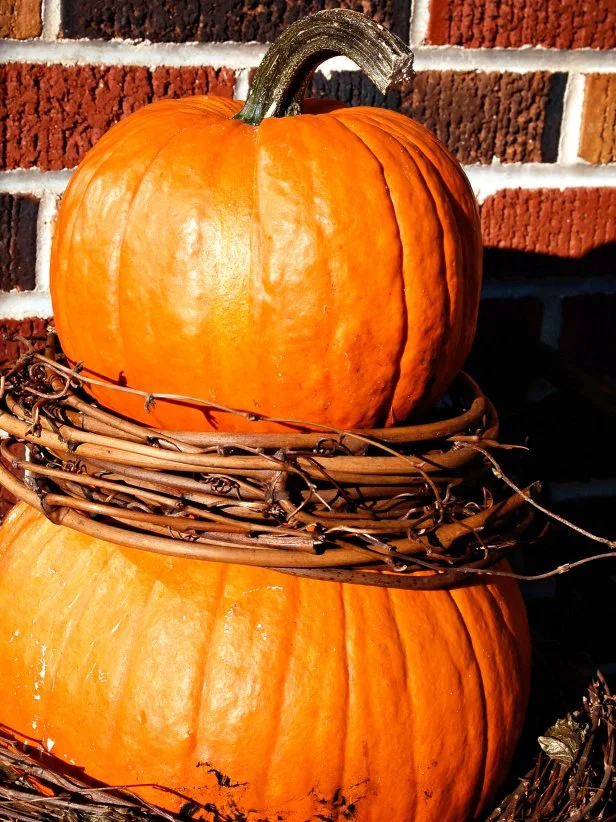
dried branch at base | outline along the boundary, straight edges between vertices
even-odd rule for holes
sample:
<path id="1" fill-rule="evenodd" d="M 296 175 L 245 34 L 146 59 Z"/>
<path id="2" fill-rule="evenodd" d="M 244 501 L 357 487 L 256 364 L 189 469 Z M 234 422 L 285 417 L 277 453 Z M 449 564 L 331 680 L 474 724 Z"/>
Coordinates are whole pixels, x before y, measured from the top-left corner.
<path id="1" fill-rule="evenodd" d="M 175 556 L 258 565 L 324 579 L 333 577 L 356 583 L 413 588 L 442 588 L 467 581 L 460 571 L 485 571 L 501 560 L 527 530 L 532 518 L 525 497 L 517 492 L 513 496 L 475 449 L 499 449 L 497 412 L 475 383 L 464 374 L 457 379 L 446 402 L 423 424 L 368 431 L 347 431 L 324 425 L 307 432 L 297 420 L 287 434 L 243 434 L 168 432 L 142 426 L 99 408 L 81 388 L 90 381 L 53 354 L 54 339 L 51 335 L 43 354 L 32 346 L 21 359 L 5 368 L 0 385 L 0 426 L 8 435 L 0 445 L 0 481 L 9 491 L 45 513 L 53 521 L 116 543 Z M 143 394 L 147 404 L 159 398 L 118 385 L 117 390 Z M 29 462 L 15 453 L 16 444 L 29 448 Z M 256 421 L 262 416 L 224 409 Z M 532 497 L 538 486 L 532 486 L 523 492 Z M 203 402 L 186 396 L 181 401 Z"/>
<path id="2" fill-rule="evenodd" d="M 601 674 L 597 673 L 579 709 L 545 733 L 552 736 L 552 757 L 538 748 L 538 755 L 533 765 L 520 780 L 518 787 L 485 818 L 485 822 L 590 822 L 606 818 L 608 810 L 616 811 L 616 702 Z M 90 781 L 74 767 L 68 767 L 66 762 L 53 756 L 41 745 L 33 740 L 19 742 L 8 729 L 0 727 L 0 819 L 21 820 L 25 822 L 41 822 L 54 819 L 73 822 L 131 822 L 138 819 L 147 822 L 178 822 L 200 818 L 211 822 L 249 822 L 243 814 L 218 811 L 215 805 L 186 802 L 179 814 L 164 811 L 146 802 L 126 788 L 112 788 Z M 258 822 L 271 822 L 259 816 Z"/>
<path id="3" fill-rule="evenodd" d="M 461 374 L 432 420 L 422 424 L 367 431 L 349 431 L 299 420 L 285 420 L 233 409 L 192 397 L 149 393 L 83 376 L 54 353 L 57 341 L 51 332 L 43 353 L 25 339 L 27 354 L 3 369 L 0 378 L 0 427 L 9 433 L 0 443 L 0 484 L 57 523 L 118 544 L 175 556 L 262 566 L 305 577 L 401 588 L 430 589 L 465 584 L 478 574 L 538 580 L 561 574 L 585 563 L 614 556 L 615 541 L 596 536 L 555 514 L 538 500 L 539 483 L 523 488 L 507 475 L 492 453 L 498 448 L 509 454 L 518 447 L 499 445 L 497 411 L 469 376 Z M 162 431 L 137 424 L 98 407 L 82 388 L 89 383 L 104 384 L 110 389 L 142 396 L 147 408 L 161 398 L 208 406 L 248 419 L 288 424 L 290 431 L 276 434 Z M 535 510 L 610 549 L 531 576 L 517 574 L 495 565 L 523 540 L 528 542 Z M 29 448 L 29 461 L 14 455 L 14 444 Z"/>
<path id="4" fill-rule="evenodd" d="M 127 788 L 113 788 L 88 779 L 75 767 L 49 753 L 41 743 L 15 736 L 11 730 L 0 725 L 0 819 L 19 820 L 26 822 L 36 822 L 46 820 L 61 820 L 65 822 L 128 822 L 132 820 L 147 820 L 151 822 L 172 822 L 190 817 L 173 814 L 151 805 Z"/>
<path id="5" fill-rule="evenodd" d="M 579 710 L 557 723 L 540 738 L 543 747 L 550 750 L 551 755 L 542 750 L 531 769 L 521 779 L 517 788 L 487 817 L 486 822 L 577 822 L 605 819 L 608 809 L 616 813 L 616 701 L 601 674 L 597 673 Z"/>

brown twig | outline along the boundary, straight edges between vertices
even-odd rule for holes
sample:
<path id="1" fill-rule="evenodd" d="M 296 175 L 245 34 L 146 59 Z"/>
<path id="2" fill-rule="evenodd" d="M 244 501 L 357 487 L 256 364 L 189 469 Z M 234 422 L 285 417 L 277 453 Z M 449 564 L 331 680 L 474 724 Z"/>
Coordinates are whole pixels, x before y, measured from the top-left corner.
<path id="1" fill-rule="evenodd" d="M 290 424 L 289 434 L 244 434 L 165 432 L 125 420 L 96 406 L 80 389 L 82 385 L 101 382 L 61 363 L 49 341 L 44 355 L 32 348 L 4 374 L 0 404 L 0 425 L 9 435 L 0 448 L 0 480 L 12 493 L 42 511 L 55 522 L 119 544 L 176 556 L 260 565 L 316 577 L 411 588 L 432 588 L 464 583 L 477 574 L 543 579 L 597 558 L 587 558 L 530 578 L 495 566 L 529 528 L 531 509 L 548 510 L 504 473 L 489 451 L 505 446 L 497 442 L 498 419 L 494 408 L 471 378 L 461 376 L 451 392 L 451 417 L 415 425 L 361 432 L 320 425 L 306 432 L 307 422 L 254 415 L 215 405 L 245 418 Z M 16 441 L 30 448 L 30 462 L 14 457 L 9 449 Z M 141 392 L 122 386 L 106 386 L 152 399 L 169 399 L 172 395 Z M 204 405 L 213 405 L 197 398 L 172 397 Z"/>
<path id="2" fill-rule="evenodd" d="M 585 820 L 607 820 L 606 812 L 615 805 L 616 787 L 614 780 L 614 770 L 616 751 L 616 702 L 601 673 L 597 671 L 581 708 L 565 720 L 574 721 L 579 734 L 579 745 L 569 764 L 559 761 L 543 751 L 539 752 L 534 766 L 522 779 L 517 788 L 487 817 L 486 822 L 581 822 Z"/>
<path id="3" fill-rule="evenodd" d="M 468 448 L 482 454 L 487 461 L 491 464 L 494 475 L 512 489 L 517 494 L 523 497 L 527 503 L 535 508 L 548 517 L 558 522 L 566 527 L 579 533 L 583 536 L 591 540 L 604 544 L 613 549 L 616 548 L 616 541 L 601 537 L 591 532 L 576 525 L 570 521 L 547 508 L 534 499 L 526 492 L 521 489 L 509 478 L 506 475 L 501 467 L 490 453 L 486 449 L 476 445 L 465 442 L 459 442 L 460 447 L 464 448 Z"/>

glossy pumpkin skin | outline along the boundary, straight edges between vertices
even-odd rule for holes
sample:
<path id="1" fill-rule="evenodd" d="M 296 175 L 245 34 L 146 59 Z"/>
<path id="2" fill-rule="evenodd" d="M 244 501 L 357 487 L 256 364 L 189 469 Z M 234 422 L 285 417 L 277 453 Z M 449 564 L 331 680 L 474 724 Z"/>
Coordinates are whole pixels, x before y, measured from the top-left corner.
<path id="1" fill-rule="evenodd" d="M 476 817 L 505 775 L 523 720 L 529 676 L 529 647 L 525 612 L 516 584 L 507 579 L 451 591 L 412 592 L 303 580 L 255 568 L 175 560 L 114 546 L 55 525 L 21 504 L 10 513 L 0 532 L 0 669 L 3 685 L 0 722 L 40 740 L 58 756 L 84 767 L 89 775 L 114 784 L 153 782 L 217 806 L 221 814 L 239 808 L 250 822 L 266 819 L 304 822 L 319 813 L 339 818 L 352 803 L 357 822 L 459 822 Z M 141 788 L 141 792 L 157 804 L 178 808 L 182 801 L 170 793 Z M 215 770 L 231 778 L 231 786 L 218 785 Z"/>
<path id="2" fill-rule="evenodd" d="M 88 154 L 75 173 L 62 202 L 52 253 L 51 288 L 55 321 L 64 351 L 72 362 L 84 361 L 86 373 L 143 390 L 187 395 L 272 416 L 360 428 L 395 424 L 437 402 L 463 363 L 473 340 L 481 280 L 481 242 L 476 202 L 461 167 L 427 128 L 394 111 L 307 101 L 304 115 L 266 119 L 257 127 L 232 119 L 243 103 L 211 96 L 148 105 L 113 127 Z M 142 398 L 91 386 L 91 393 L 107 407 L 138 420 L 169 429 L 257 430 L 245 418 L 162 401 L 148 414 Z M 260 423 L 260 430 L 277 430 L 277 425 Z"/>

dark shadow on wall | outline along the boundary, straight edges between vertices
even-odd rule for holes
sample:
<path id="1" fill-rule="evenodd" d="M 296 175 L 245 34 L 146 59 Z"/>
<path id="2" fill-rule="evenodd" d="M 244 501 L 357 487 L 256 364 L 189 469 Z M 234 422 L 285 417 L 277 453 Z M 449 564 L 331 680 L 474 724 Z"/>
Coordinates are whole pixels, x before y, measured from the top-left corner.
<path id="1" fill-rule="evenodd" d="M 563 358 L 572 365 L 583 369 L 596 378 L 616 379 L 616 336 L 613 332 L 616 319 L 616 242 L 600 246 L 578 259 L 505 249 L 489 248 L 484 251 L 484 294 L 499 292 L 503 296 L 484 298 L 481 302 L 476 338 L 465 367 L 478 378 L 498 404 L 508 408 L 517 408 L 526 404 L 528 392 L 537 378 L 545 377 L 545 357 L 537 357 L 537 343 L 540 338 L 547 297 L 562 313 L 562 328 L 558 342 Z M 523 290 L 524 296 L 516 298 L 520 285 L 529 287 Z M 586 288 L 590 279 L 593 287 Z"/>
<path id="2" fill-rule="evenodd" d="M 616 241 L 598 246 L 579 258 L 573 258 L 547 254 L 498 248 L 485 248 L 484 253 L 484 278 L 501 280 L 515 278 L 537 279 L 580 277 L 616 276 Z"/>
<path id="3" fill-rule="evenodd" d="M 465 367 L 479 382 L 498 407 L 502 420 L 502 435 L 519 442 L 528 440 L 543 477 L 555 481 L 585 480 L 591 477 L 616 476 L 616 466 L 608 457 L 607 443 L 612 441 L 616 416 L 616 242 L 599 247 L 580 259 L 564 259 L 547 255 L 488 248 L 485 253 L 485 282 L 488 286 L 497 281 L 505 286 L 503 298 L 482 299 L 474 345 Z M 580 284 L 592 277 L 598 293 L 562 298 L 562 327 L 559 353 L 539 342 L 546 307 L 539 296 L 512 297 L 507 291 L 507 280 L 529 283 L 564 282 L 571 278 Z M 559 288 L 550 288 L 550 299 L 558 301 Z M 607 294 L 600 293 L 603 287 L 599 278 L 603 278 Z"/>
<path id="4" fill-rule="evenodd" d="M 474 375 L 497 406 L 502 423 L 500 441 L 526 444 L 529 448 L 528 475 L 548 483 L 547 505 L 558 514 L 604 538 L 616 539 L 613 511 L 616 504 L 616 480 L 610 494 L 610 480 L 616 477 L 613 443 L 616 426 L 616 268 L 616 242 L 601 246 L 579 259 L 563 259 L 556 256 L 488 248 L 485 253 L 485 281 L 503 283 L 506 297 L 482 300 L 475 343 L 465 368 Z M 534 678 L 530 707 L 523 739 L 512 774 L 520 775 L 536 751 L 536 738 L 556 719 L 577 708 L 595 666 L 600 666 L 614 685 L 616 678 L 616 647 L 612 627 L 616 621 L 616 558 L 589 564 L 541 583 L 523 583 L 533 638 Z M 515 299 L 507 293 L 507 282 L 579 282 L 593 277 L 598 294 L 564 298 L 560 352 L 539 342 L 545 307 L 540 297 L 530 296 Z M 610 550 L 604 545 L 591 541 L 555 523 L 538 543 L 515 555 L 516 570 L 529 574 L 541 573 L 567 562 Z M 611 293 L 601 294 L 601 277 Z"/>

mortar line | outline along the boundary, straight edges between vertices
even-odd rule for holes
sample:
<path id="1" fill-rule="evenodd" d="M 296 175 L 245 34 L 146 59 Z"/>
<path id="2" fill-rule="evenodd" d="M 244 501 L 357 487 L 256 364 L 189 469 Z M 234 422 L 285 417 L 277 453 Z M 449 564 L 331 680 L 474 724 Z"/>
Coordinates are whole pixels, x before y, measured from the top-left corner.
<path id="1" fill-rule="evenodd" d="M 61 32 L 61 0 L 42 0 L 41 14 L 42 16 L 42 25 L 41 40 L 49 43 L 57 41 Z"/>
<path id="2" fill-rule="evenodd" d="M 246 100 L 247 98 L 250 82 L 250 69 L 243 69 L 237 71 L 235 79 L 233 98 L 236 100 Z"/>
<path id="3" fill-rule="evenodd" d="M 414 51 L 418 52 L 427 38 L 427 36 L 430 14 L 430 8 L 431 0 L 412 0 L 409 39 L 409 44 Z"/>
<path id="4" fill-rule="evenodd" d="M 36 168 L 20 169 L 7 170 L 0 172 L 0 193 L 4 193 L 20 195 L 28 195 L 42 197 L 47 193 L 59 195 L 63 193 L 72 175 L 72 170 L 52 171 L 42 171 Z"/>
<path id="5" fill-rule="evenodd" d="M 483 202 L 488 197 L 503 189 L 520 188 L 529 190 L 545 188 L 552 189 L 611 187 L 616 186 L 616 163 L 593 165 L 581 162 L 571 165 L 560 164 L 522 163 L 503 164 L 494 162 L 488 165 L 465 165 L 463 168 L 470 181 L 479 202 Z M 72 170 L 52 171 L 42 171 L 36 168 L 0 171 L 0 193 L 41 196 L 48 192 L 58 195 L 62 194 L 72 175 Z"/>
<path id="6" fill-rule="evenodd" d="M 563 113 L 561 123 L 561 133 L 558 154 L 558 162 L 564 164 L 572 164 L 582 162 L 579 157 L 579 150 L 585 89 L 585 75 L 574 72 L 569 74 L 566 87 L 563 106 Z"/>
<path id="7" fill-rule="evenodd" d="M 562 276 L 545 278 L 497 280 L 490 279 L 484 280 L 481 295 L 483 300 L 496 299 L 521 299 L 535 296 L 545 302 L 554 299 L 560 300 L 569 297 L 600 295 L 616 295 L 616 277 L 604 276 Z M 555 311 L 554 322 L 554 329 L 557 329 L 558 317 Z M 548 334 L 549 325 L 545 327 Z"/>
<path id="8" fill-rule="evenodd" d="M 49 292 L 35 291 L 30 292 L 18 292 L 0 293 L 0 317 L 3 319 L 22 320 L 31 317 L 38 317 L 47 318 L 52 316 L 51 298 Z"/>
<path id="9" fill-rule="evenodd" d="M 549 483 L 552 500 L 556 503 L 581 499 L 616 497 L 616 477 L 610 477 L 608 478 L 590 478 L 584 481 L 573 481 L 551 482 Z"/>
<path id="10" fill-rule="evenodd" d="M 527 163 L 502 164 L 496 161 L 489 165 L 472 165 L 463 167 L 480 204 L 488 197 L 503 189 L 518 188 L 530 190 L 545 188 L 564 190 L 568 188 L 585 187 L 613 187 L 616 183 L 616 163 L 601 165 L 592 165 L 581 162 L 572 165 Z"/>
<path id="11" fill-rule="evenodd" d="M 267 44 L 251 43 L 167 43 L 135 42 L 115 39 L 106 41 L 59 39 L 27 41 L 3 41 L 0 56 L 0 63 L 23 62 L 71 65 L 78 64 L 97 64 L 111 66 L 135 65 L 152 67 L 163 66 L 175 67 L 208 65 L 214 68 L 244 69 L 257 67 L 267 49 Z M 616 58 L 613 52 L 590 49 L 563 50 L 534 47 L 509 49 L 497 48 L 466 49 L 458 46 L 429 46 L 415 44 L 415 70 L 459 70 L 485 72 L 502 71 L 525 73 L 536 71 L 616 72 Z M 358 70 L 348 58 L 336 57 L 330 63 L 330 70 Z M 422 37 L 421 17 L 414 25 L 413 38 Z M 49 30 L 61 24 L 58 20 L 48 24 Z"/>
<path id="12" fill-rule="evenodd" d="M 542 307 L 543 307 L 540 331 L 540 341 L 556 349 L 560 346 L 559 345 L 563 322 L 563 302 L 560 296 L 549 296 L 542 299 Z"/>
<path id="13" fill-rule="evenodd" d="M 549 305 L 549 301 L 572 297 L 594 295 L 616 295 L 616 278 L 604 277 L 561 277 L 557 278 L 500 281 L 496 280 L 484 281 L 481 300 L 538 298 Z M 0 293 L 0 317 L 8 319 L 21 319 L 34 316 L 48 317 L 52 315 L 51 300 L 48 291 L 43 289 L 37 291 Z M 558 327 L 556 319 L 550 328 L 550 320 L 542 327 L 542 338 L 552 346 L 558 334 Z"/>
<path id="14" fill-rule="evenodd" d="M 49 292 L 49 277 L 53 231 L 58 202 L 55 194 L 51 192 L 45 192 L 40 200 L 37 223 L 36 256 L 36 292 Z"/>

